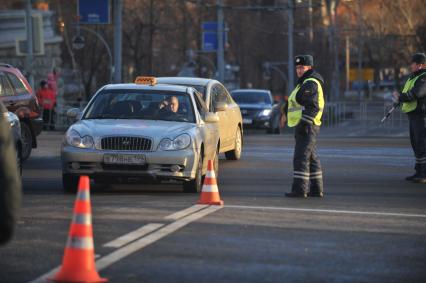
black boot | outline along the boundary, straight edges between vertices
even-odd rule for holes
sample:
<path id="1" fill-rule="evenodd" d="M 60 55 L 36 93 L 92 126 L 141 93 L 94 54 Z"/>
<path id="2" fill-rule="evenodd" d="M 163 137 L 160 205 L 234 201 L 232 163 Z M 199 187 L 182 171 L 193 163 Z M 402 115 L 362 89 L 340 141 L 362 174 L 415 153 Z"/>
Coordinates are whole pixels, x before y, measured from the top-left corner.
<path id="1" fill-rule="evenodd" d="M 325 196 L 324 195 L 323 192 L 308 192 L 307 196 L 310 197 L 317 197 L 321 198 Z"/>
<path id="2" fill-rule="evenodd" d="M 296 198 L 307 198 L 307 194 L 303 192 L 287 192 L 289 193 L 285 193 L 286 198 L 287 197 Z"/>
<path id="3" fill-rule="evenodd" d="M 415 183 L 426 184 L 426 175 L 418 175 L 417 177 L 413 178 L 413 180 Z"/>
<path id="4" fill-rule="evenodd" d="M 418 178 L 420 176 L 416 171 L 416 173 L 412 175 L 405 178 L 406 181 L 414 181 L 414 179 Z"/>

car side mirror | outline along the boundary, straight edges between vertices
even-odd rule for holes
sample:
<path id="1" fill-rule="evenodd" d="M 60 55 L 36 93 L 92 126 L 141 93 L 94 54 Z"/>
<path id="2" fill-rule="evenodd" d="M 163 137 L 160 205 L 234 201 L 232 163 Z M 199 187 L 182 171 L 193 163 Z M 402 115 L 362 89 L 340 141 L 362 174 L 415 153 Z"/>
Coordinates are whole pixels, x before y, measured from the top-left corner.
<path id="1" fill-rule="evenodd" d="M 80 119 L 80 116 L 81 112 L 79 108 L 72 108 L 68 110 L 66 114 L 67 117 L 72 120 L 75 121 Z"/>
<path id="2" fill-rule="evenodd" d="M 215 103 L 214 107 L 217 112 L 227 111 L 225 110 L 228 108 L 228 104 L 224 102 L 219 102 Z"/>
<path id="3" fill-rule="evenodd" d="M 206 123 L 218 123 L 219 121 L 219 116 L 217 114 L 210 112 L 209 112 L 204 115 L 204 119 Z"/>

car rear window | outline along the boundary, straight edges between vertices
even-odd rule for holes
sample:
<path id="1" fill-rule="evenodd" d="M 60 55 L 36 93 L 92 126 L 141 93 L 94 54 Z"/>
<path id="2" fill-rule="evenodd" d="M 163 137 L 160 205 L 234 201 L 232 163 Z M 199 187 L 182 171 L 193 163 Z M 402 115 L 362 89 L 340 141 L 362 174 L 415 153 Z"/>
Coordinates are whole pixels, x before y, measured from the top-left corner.
<path id="1" fill-rule="evenodd" d="M 13 74 L 9 73 L 7 73 L 7 76 L 11 82 L 15 90 L 15 93 L 19 95 L 22 94 L 27 94 L 28 92 L 24 84 L 18 77 Z"/>
<path id="2" fill-rule="evenodd" d="M 4 73 L 0 73 L 0 96 L 11 96 L 15 94 L 15 93 L 12 86 L 10 82 Z"/>
<path id="3" fill-rule="evenodd" d="M 272 104 L 271 98 L 268 92 L 251 92 L 253 91 L 248 92 L 240 91 L 236 91 L 238 92 L 232 92 L 231 95 L 234 100 L 239 104 Z"/>
<path id="4" fill-rule="evenodd" d="M 124 90 L 105 90 L 99 93 L 90 104 L 83 119 L 131 119 L 158 120 L 195 123 L 195 117 L 192 103 L 189 94 L 181 92 L 160 91 L 130 90 L 122 89 Z"/>

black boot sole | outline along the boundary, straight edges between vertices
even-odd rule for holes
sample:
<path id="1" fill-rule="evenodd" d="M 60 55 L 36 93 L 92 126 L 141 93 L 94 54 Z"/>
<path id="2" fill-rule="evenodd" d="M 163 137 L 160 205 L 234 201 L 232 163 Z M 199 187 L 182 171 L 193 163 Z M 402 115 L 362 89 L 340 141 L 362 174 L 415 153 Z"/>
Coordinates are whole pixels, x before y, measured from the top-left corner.
<path id="1" fill-rule="evenodd" d="M 307 198 L 307 194 L 305 193 L 300 194 L 298 193 L 285 193 L 285 196 L 291 198 Z"/>

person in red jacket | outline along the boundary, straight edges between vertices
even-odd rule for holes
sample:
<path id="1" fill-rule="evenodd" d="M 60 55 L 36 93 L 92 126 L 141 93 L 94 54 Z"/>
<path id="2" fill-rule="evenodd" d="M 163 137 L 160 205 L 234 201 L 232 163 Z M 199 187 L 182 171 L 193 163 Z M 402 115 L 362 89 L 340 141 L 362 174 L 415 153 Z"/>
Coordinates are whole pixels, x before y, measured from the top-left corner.
<path id="1" fill-rule="evenodd" d="M 54 110 L 56 103 L 56 96 L 53 90 L 49 87 L 47 82 L 43 80 L 43 81 L 40 82 L 40 88 L 37 92 L 37 96 L 39 100 L 39 101 L 43 108 L 43 112 L 44 128 L 48 128 L 53 129 L 54 127 Z"/>

